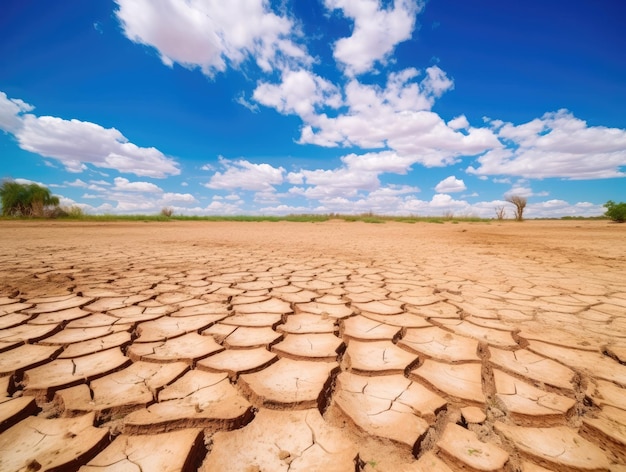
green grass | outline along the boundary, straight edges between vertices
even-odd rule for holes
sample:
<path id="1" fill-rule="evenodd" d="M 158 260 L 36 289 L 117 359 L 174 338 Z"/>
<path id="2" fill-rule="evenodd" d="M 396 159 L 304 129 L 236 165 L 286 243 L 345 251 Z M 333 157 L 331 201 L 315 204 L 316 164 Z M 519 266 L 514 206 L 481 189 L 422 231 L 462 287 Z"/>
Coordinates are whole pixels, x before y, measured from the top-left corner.
<path id="1" fill-rule="evenodd" d="M 604 215 L 599 215 L 601 216 L 590 216 L 586 217 L 580 216 L 564 216 L 559 219 L 563 220 L 606 220 L 610 219 L 608 217 Z"/>
<path id="2" fill-rule="evenodd" d="M 359 214 L 292 214 L 284 216 L 250 215 L 216 216 L 176 215 L 167 216 L 162 214 L 138 215 L 126 215 L 112 214 L 92 215 L 79 212 L 71 212 L 66 216 L 56 218 L 61 221 L 110 222 L 165 222 L 188 221 L 221 222 L 282 222 L 280 221 L 311 223 L 325 222 L 334 219 L 349 222 L 358 222 L 376 224 L 383 224 L 387 222 L 396 222 L 409 224 L 424 223 L 444 224 L 449 223 L 454 224 L 463 223 L 490 223 L 499 220 L 469 216 L 455 216 L 447 214 L 440 216 L 396 216 L 380 215 L 370 212 Z M 606 217 L 580 217 L 571 216 L 554 219 L 571 220 L 589 220 L 606 219 Z M 0 217 L 0 221 L 5 220 L 30 220 L 34 218 Z M 502 220 L 505 222 L 514 220 Z"/>
<path id="3" fill-rule="evenodd" d="M 446 222 L 489 222 L 493 220 L 470 217 L 418 217 L 414 216 L 406 217 L 401 217 L 371 214 L 371 213 L 353 215 L 345 214 L 334 214 L 295 214 L 283 216 L 249 215 L 216 216 L 178 215 L 166 216 L 162 214 L 153 214 L 149 215 L 139 214 L 128 215 L 110 214 L 93 215 L 87 214 L 71 214 L 54 219 L 61 221 L 112 222 L 160 222 L 193 221 L 218 222 L 222 221 L 245 222 L 279 222 L 283 221 L 312 223 L 323 222 L 333 219 L 349 222 L 359 222 L 375 224 L 383 224 L 387 222 L 399 222 L 411 224 L 421 222 L 438 223 L 442 224 Z M 0 220 L 31 220 L 34 218 L 6 217 L 0 217 Z"/>

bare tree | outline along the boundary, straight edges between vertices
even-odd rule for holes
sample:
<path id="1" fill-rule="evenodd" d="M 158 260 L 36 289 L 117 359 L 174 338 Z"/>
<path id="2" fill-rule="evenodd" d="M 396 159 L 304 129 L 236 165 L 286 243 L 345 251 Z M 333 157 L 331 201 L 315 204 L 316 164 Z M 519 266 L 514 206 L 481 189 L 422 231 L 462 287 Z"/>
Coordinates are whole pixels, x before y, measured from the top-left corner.
<path id="1" fill-rule="evenodd" d="M 505 219 L 506 215 L 506 211 L 504 206 L 499 206 L 495 208 L 497 220 L 499 220 L 500 221 Z"/>
<path id="2" fill-rule="evenodd" d="M 523 221 L 523 213 L 527 203 L 527 198 L 515 195 L 510 196 L 506 197 L 506 201 L 513 204 L 515 207 L 515 219 L 518 221 Z"/>

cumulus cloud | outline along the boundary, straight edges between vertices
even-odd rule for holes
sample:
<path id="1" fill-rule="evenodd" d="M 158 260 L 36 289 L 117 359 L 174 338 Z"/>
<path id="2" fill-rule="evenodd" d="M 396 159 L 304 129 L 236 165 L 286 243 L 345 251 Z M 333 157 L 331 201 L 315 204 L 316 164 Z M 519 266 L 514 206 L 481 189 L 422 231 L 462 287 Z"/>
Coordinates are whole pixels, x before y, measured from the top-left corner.
<path id="1" fill-rule="evenodd" d="M 266 106 L 271 107 L 284 114 L 296 114 L 304 120 L 312 119 L 318 107 L 327 107 L 338 108 L 341 104 L 341 96 L 337 87 L 330 82 L 304 69 L 300 69 L 296 71 L 290 70 L 283 71 L 281 84 L 272 84 L 263 82 L 258 85 L 253 94 L 253 99 Z"/>
<path id="2" fill-rule="evenodd" d="M 173 159 L 168 158 L 155 148 L 140 147 L 130 142 L 115 128 L 108 129 L 94 123 L 75 120 L 69 120 L 48 116 L 37 117 L 29 114 L 24 116 L 23 125 L 16 135 L 21 148 L 60 161 L 69 172 L 81 172 L 86 169 L 85 163 L 90 163 L 96 166 L 155 178 L 162 178 L 168 175 L 178 175 L 180 171 Z"/>
<path id="3" fill-rule="evenodd" d="M 284 179 L 285 169 L 281 167 L 277 168 L 265 163 L 261 164 L 255 164 L 245 160 L 232 161 L 224 158 L 220 158 L 220 163 L 225 170 L 222 172 L 216 172 L 205 186 L 211 189 L 225 190 L 240 189 L 260 192 L 263 191 L 273 190 L 275 185 L 279 185 L 283 183 Z"/>
<path id="4" fill-rule="evenodd" d="M 572 205 L 566 201 L 558 199 L 553 199 L 542 202 L 530 203 L 527 205 L 524 213 L 526 217 L 533 218 L 556 218 L 566 216 L 588 217 L 597 216 L 603 214 L 605 209 L 602 205 L 585 202 L 578 202 Z"/>
<path id="5" fill-rule="evenodd" d="M 120 177 L 114 178 L 114 184 L 113 191 L 135 192 L 150 193 L 162 193 L 163 191 L 161 188 L 154 184 L 149 182 L 131 182 L 127 179 Z"/>
<path id="6" fill-rule="evenodd" d="M 216 198 L 211 201 L 211 203 L 204 208 L 198 211 L 199 214 L 211 214 L 230 215 L 234 215 L 242 212 L 243 200 L 237 200 L 225 201 Z"/>
<path id="7" fill-rule="evenodd" d="M 190 205 L 199 202 L 194 196 L 188 193 L 165 192 L 162 188 L 152 183 L 143 181 L 131 181 L 122 177 L 118 177 L 113 180 L 113 184 L 103 181 L 91 181 L 87 187 L 92 193 L 82 195 L 81 199 L 100 200 L 107 202 L 98 206 L 86 205 L 80 205 L 84 210 L 91 213 L 105 213 L 109 212 L 120 213 L 158 213 L 163 207 L 171 207 L 175 213 L 181 213 Z M 84 187 L 83 184 L 73 186 Z M 80 181 L 76 180 L 72 185 Z"/>
<path id="8" fill-rule="evenodd" d="M 450 193 L 462 192 L 467 188 L 462 179 L 458 179 L 454 176 L 450 176 L 438 183 L 435 188 L 436 192 L 445 194 Z"/>
<path id="9" fill-rule="evenodd" d="M 424 2 L 413 0 L 394 0 L 393 5 L 386 8 L 382 6 L 380 0 L 325 0 L 325 6 L 330 10 L 340 9 L 345 17 L 352 19 L 354 23 L 352 35 L 346 38 L 342 38 L 335 43 L 333 54 L 337 62 L 341 64 L 348 75 L 355 75 L 370 71 L 376 62 L 385 62 L 398 43 L 410 39 L 414 28 L 416 14 L 424 7 Z"/>
<path id="10" fill-rule="evenodd" d="M 172 192 L 164 192 L 158 204 L 166 205 L 176 203 L 194 203 L 198 201 L 193 195 L 186 193 L 185 194 Z"/>
<path id="11" fill-rule="evenodd" d="M 624 177 L 626 173 L 622 169 L 626 164 L 626 130 L 599 126 L 590 126 L 567 110 L 545 113 L 542 117 L 520 125 L 509 123 L 499 123 L 496 132 L 502 144 L 481 156 L 477 160 L 479 167 L 468 166 L 467 172 L 478 175 L 508 175 L 529 178 L 539 178 L 558 177 L 573 180 Z"/>
<path id="12" fill-rule="evenodd" d="M 451 120 L 451 127 L 437 114 L 430 110 L 436 97 L 452 86 L 452 81 L 443 79 L 445 73 L 435 65 L 426 70 L 425 78 L 418 82 L 419 73 L 415 68 L 389 74 L 385 87 L 361 83 L 356 80 L 350 81 L 345 88 L 345 103 L 348 108 L 346 112 L 333 117 L 323 114 L 318 115 L 303 126 L 299 143 L 330 147 L 337 146 L 355 146 L 367 149 L 389 149 L 404 157 L 409 163 L 419 163 L 426 166 L 443 166 L 455 163 L 461 155 L 477 155 L 501 145 L 491 129 L 470 127 L 466 119 Z M 461 124 L 464 129 L 459 131 Z"/>
<path id="13" fill-rule="evenodd" d="M 462 115 L 453 119 L 448 122 L 448 127 L 449 127 L 454 130 L 456 130 L 465 129 L 469 127 L 469 123 L 467 119 L 464 115 Z"/>
<path id="14" fill-rule="evenodd" d="M 306 51 L 291 39 L 295 32 L 292 21 L 271 11 L 268 2 L 264 0 L 184 0 L 115 0 L 119 8 L 116 13 L 122 25 L 124 33 L 129 39 L 137 43 L 153 47 L 157 50 L 164 64 L 171 66 L 175 62 L 185 67 L 192 68 L 198 67 L 208 76 L 225 71 L 229 64 L 236 67 L 248 58 L 253 58 L 261 69 L 267 72 L 290 61 L 309 62 Z"/>
<path id="15" fill-rule="evenodd" d="M 370 211 L 379 214 L 402 216 L 412 215 L 419 216 L 441 216 L 445 214 L 454 214 L 458 216 L 472 216 L 493 217 L 495 205 L 491 202 L 484 202 L 477 204 L 471 204 L 465 200 L 457 200 L 446 194 L 436 194 L 429 200 L 423 200 L 416 197 L 419 189 L 414 187 L 389 185 L 381 187 L 373 191 L 357 195 L 353 197 L 337 195 L 319 195 L 313 207 L 307 207 L 306 212 L 301 208 L 300 212 L 357 214 Z M 265 207 L 264 212 L 279 214 L 281 209 L 285 209 L 285 203 L 272 207 Z"/>
<path id="16" fill-rule="evenodd" d="M 340 168 L 329 170 L 319 169 L 311 171 L 307 170 L 302 171 L 306 184 L 309 186 L 300 190 L 291 189 L 293 193 L 298 193 L 307 198 L 317 200 L 326 198 L 339 196 L 344 197 L 355 197 L 359 191 L 372 191 L 376 189 L 380 186 L 380 182 L 376 173 L 372 172 L 362 172 L 358 170 L 347 167 Z"/>
<path id="17" fill-rule="evenodd" d="M 426 77 L 422 82 L 422 86 L 424 90 L 429 96 L 437 98 L 441 97 L 445 92 L 454 88 L 454 84 L 452 80 L 448 78 L 445 72 L 437 66 L 433 66 L 426 69 Z"/>
<path id="18" fill-rule="evenodd" d="M 384 151 L 376 153 L 356 154 L 354 153 L 341 157 L 341 160 L 347 167 L 356 171 L 379 174 L 385 173 L 406 174 L 415 160 L 406 156 L 402 156 L 395 152 L 391 151 Z"/>
<path id="19" fill-rule="evenodd" d="M 35 108 L 20 99 L 10 99 L 5 93 L 0 91 L 0 129 L 6 132 L 14 134 L 17 133 L 22 126 L 22 119 L 20 115 L 26 112 L 32 111 Z"/>
<path id="20" fill-rule="evenodd" d="M 361 192 L 375 192 L 379 190 L 381 185 L 379 175 L 386 173 L 406 174 L 414 160 L 405 158 L 392 151 L 384 151 L 379 153 L 351 154 L 341 157 L 342 166 L 332 169 L 301 170 L 287 174 L 286 182 L 296 185 L 288 190 L 291 195 L 298 195 L 311 200 L 326 200 L 338 197 L 345 198 L 354 198 Z M 392 187 L 397 194 L 402 189 L 412 188 L 412 191 L 417 191 L 416 187 Z"/>
<path id="21" fill-rule="evenodd" d="M 65 182 L 65 185 L 72 187 L 75 187 L 86 188 L 90 185 L 80 179 L 75 179 L 74 181 L 70 182 Z"/>
<path id="22" fill-rule="evenodd" d="M 171 175 L 178 175 L 180 171 L 175 161 L 167 157 L 154 147 L 147 148 L 138 146 L 132 143 L 115 128 L 105 128 L 97 124 L 74 119 L 70 120 L 49 116 L 38 116 L 26 112 L 34 108 L 18 99 L 9 99 L 3 92 L 0 96 L 0 124 L 4 130 L 13 133 L 22 149 L 58 160 L 70 172 L 78 173 L 86 170 L 86 162 L 98 167 L 113 169 L 142 176 L 161 178 Z"/>

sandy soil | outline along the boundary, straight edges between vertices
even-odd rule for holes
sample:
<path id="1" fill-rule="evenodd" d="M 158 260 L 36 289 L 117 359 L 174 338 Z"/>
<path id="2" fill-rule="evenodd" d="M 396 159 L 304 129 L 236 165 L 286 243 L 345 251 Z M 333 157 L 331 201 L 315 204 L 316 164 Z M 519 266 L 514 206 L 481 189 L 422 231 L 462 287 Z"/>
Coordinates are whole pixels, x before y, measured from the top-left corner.
<path id="1" fill-rule="evenodd" d="M 543 221 L 475 223 L 259 223 L 205 222 L 135 223 L 1 222 L 0 227 L 0 470 L 61 470 L 352 471 L 502 470 L 507 471 L 626 471 L 626 226 L 602 221 Z"/>

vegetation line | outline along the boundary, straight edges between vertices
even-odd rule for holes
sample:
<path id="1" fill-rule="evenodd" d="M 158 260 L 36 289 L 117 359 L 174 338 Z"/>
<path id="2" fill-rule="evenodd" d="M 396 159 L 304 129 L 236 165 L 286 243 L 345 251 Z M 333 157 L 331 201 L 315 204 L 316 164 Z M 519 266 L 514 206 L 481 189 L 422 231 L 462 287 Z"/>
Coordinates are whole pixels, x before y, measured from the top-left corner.
<path id="1" fill-rule="evenodd" d="M 94 215 L 86 214 L 79 206 L 63 207 L 59 206 L 59 198 L 55 196 L 46 188 L 33 183 L 24 184 L 9 180 L 0 183 L 0 197 L 1 215 L 0 220 L 15 219 L 50 218 L 77 221 L 92 221 L 96 222 L 113 221 L 227 221 L 254 222 L 322 222 L 334 219 L 340 219 L 348 222 L 383 223 L 389 221 L 409 223 L 426 222 L 431 223 L 458 222 L 492 222 L 495 218 L 483 218 L 472 216 L 456 216 L 450 213 L 440 216 L 399 216 L 379 215 L 372 212 L 357 214 L 340 214 L 336 213 L 318 214 L 292 214 L 284 216 L 244 215 L 231 215 L 199 216 L 175 215 L 173 208 L 163 208 L 158 215 L 128 215 L 114 214 Z M 603 219 L 608 218 L 616 222 L 624 222 L 626 218 L 626 203 L 609 201 L 604 205 L 607 210 L 604 216 L 587 218 L 565 217 L 561 219 Z M 527 202 L 525 197 L 512 196 L 506 199 L 515 206 L 515 220 L 523 222 L 523 213 Z M 495 208 L 497 222 L 505 219 L 505 207 Z"/>
<path id="2" fill-rule="evenodd" d="M 66 221 L 103 222 L 116 222 L 132 221 L 155 222 L 194 221 L 219 222 L 223 221 L 242 222 L 278 222 L 282 221 L 312 223 L 333 220 L 342 220 L 348 222 L 382 223 L 389 222 L 415 223 L 419 222 L 440 223 L 450 222 L 454 223 L 465 222 L 489 222 L 494 221 L 487 218 L 443 216 L 439 217 L 397 216 L 376 215 L 371 213 L 355 214 L 337 214 L 333 213 L 323 214 L 293 214 L 282 216 L 250 215 L 222 215 L 204 216 L 174 215 L 166 216 L 161 214 L 155 215 L 149 215 L 135 214 L 131 215 L 113 214 L 92 215 L 79 212 L 74 208 L 70 208 L 61 215 L 55 215 L 50 218 Z M 3 216 L 0 220 L 28 220 L 33 218 L 28 216 Z"/>
<path id="3" fill-rule="evenodd" d="M 370 213 L 356 214 L 294 214 L 282 216 L 248 215 L 217 215 L 209 216 L 175 215 L 167 216 L 160 214 L 155 215 L 141 214 L 124 215 L 120 214 L 110 214 L 92 215 L 82 213 L 70 208 L 67 214 L 49 217 L 60 221 L 93 222 L 165 222 L 188 221 L 221 222 L 299 222 L 308 223 L 325 222 L 331 220 L 342 220 L 346 222 L 360 222 L 378 224 L 389 222 L 397 222 L 410 224 L 419 223 L 430 223 L 441 224 L 448 223 L 457 224 L 462 222 L 481 223 L 492 223 L 497 221 L 493 219 L 465 216 L 397 216 L 379 215 Z M 15 220 L 33 220 L 31 216 L 0 216 L 0 221 Z M 562 217 L 561 220 L 589 220 L 608 219 L 601 215 L 600 217 Z M 510 219 L 503 221 L 516 222 Z"/>

